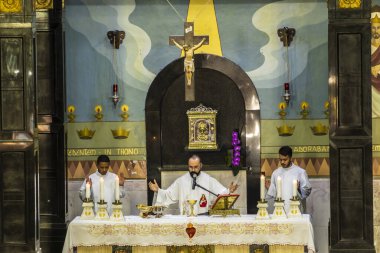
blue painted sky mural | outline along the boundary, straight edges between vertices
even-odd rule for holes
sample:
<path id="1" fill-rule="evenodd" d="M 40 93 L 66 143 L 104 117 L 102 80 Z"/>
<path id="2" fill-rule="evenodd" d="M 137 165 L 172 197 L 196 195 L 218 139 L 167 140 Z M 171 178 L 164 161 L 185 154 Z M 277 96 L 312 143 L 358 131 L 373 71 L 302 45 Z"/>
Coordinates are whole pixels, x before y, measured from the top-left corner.
<path id="1" fill-rule="evenodd" d="M 76 106 L 77 121 L 94 121 L 94 108 L 98 103 L 104 107 L 105 121 L 119 121 L 120 109 L 114 108 L 111 99 L 113 82 L 118 82 L 121 96 L 120 104 L 129 104 L 131 121 L 143 121 L 146 94 L 151 83 L 160 70 L 181 56 L 179 49 L 168 44 L 169 35 L 183 35 L 183 24 L 188 14 L 190 1 L 178 0 L 67 0 L 65 14 L 67 104 L 72 104 Z M 310 118 L 324 118 L 324 104 L 328 97 L 327 10 L 325 1 L 258 1 L 254 2 L 247 0 L 203 0 L 204 4 L 213 4 L 216 18 L 222 56 L 227 58 L 239 65 L 252 80 L 259 94 L 261 105 L 261 118 L 266 119 L 279 119 L 277 104 L 282 100 L 283 83 L 287 81 L 289 74 L 292 98 L 288 108 L 288 118 L 300 118 L 299 106 L 302 101 L 307 101 L 311 108 Z M 277 28 L 291 27 L 296 29 L 296 34 L 289 48 L 284 47 L 277 34 Z M 106 35 L 109 30 L 122 30 L 126 32 L 126 36 L 119 49 L 114 50 Z M 200 11 L 194 14 L 195 22 L 206 14 Z M 287 53 L 289 58 L 289 69 L 286 65 Z"/>

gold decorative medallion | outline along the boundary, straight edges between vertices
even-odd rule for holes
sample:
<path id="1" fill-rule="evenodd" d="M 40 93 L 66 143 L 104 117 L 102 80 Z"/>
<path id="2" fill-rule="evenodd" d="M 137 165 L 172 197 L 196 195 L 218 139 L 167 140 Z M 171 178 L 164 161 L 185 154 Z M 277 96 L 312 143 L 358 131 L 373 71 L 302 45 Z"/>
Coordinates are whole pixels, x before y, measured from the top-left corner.
<path id="1" fill-rule="evenodd" d="M 189 141 L 188 150 L 215 150 L 219 147 L 216 142 L 216 118 L 217 110 L 203 106 L 201 103 L 198 107 L 189 109 L 187 112 L 188 117 L 189 133 Z"/>
<path id="2" fill-rule="evenodd" d="M 346 8 L 344 9 L 349 8 L 354 9 L 362 7 L 361 6 L 361 0 L 339 0 L 339 8 Z"/>
<path id="3" fill-rule="evenodd" d="M 36 9 L 53 9 L 53 0 L 35 0 L 35 3 Z"/>
<path id="4" fill-rule="evenodd" d="M 22 0 L 0 0 L 0 13 L 21 13 L 22 11 Z"/>

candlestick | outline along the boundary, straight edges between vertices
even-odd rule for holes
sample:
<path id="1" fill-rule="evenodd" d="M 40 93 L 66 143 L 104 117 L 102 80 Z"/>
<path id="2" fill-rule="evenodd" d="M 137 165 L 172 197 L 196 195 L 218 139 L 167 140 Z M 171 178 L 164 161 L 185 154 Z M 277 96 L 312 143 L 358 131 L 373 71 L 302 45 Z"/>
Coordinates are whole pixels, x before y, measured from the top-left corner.
<path id="1" fill-rule="evenodd" d="M 263 175 L 261 175 L 260 180 L 260 200 L 264 200 L 265 198 L 265 176 Z"/>
<path id="2" fill-rule="evenodd" d="M 90 197 L 90 184 L 88 181 L 86 184 L 86 189 L 85 196 L 86 194 L 86 199 L 89 199 Z"/>
<path id="3" fill-rule="evenodd" d="M 118 201 L 119 201 L 120 197 L 119 190 L 119 178 L 120 177 L 116 176 L 115 181 L 115 200 Z"/>
<path id="4" fill-rule="evenodd" d="M 100 201 L 101 201 L 103 200 L 104 202 L 104 180 L 102 176 L 99 181 L 100 183 Z"/>
<path id="5" fill-rule="evenodd" d="M 282 181 L 280 176 L 277 177 L 277 182 L 276 186 L 277 190 L 277 199 L 281 199 L 282 197 Z"/>
<path id="6" fill-rule="evenodd" d="M 297 197 L 297 194 L 298 182 L 295 178 L 293 181 L 293 198 Z"/>

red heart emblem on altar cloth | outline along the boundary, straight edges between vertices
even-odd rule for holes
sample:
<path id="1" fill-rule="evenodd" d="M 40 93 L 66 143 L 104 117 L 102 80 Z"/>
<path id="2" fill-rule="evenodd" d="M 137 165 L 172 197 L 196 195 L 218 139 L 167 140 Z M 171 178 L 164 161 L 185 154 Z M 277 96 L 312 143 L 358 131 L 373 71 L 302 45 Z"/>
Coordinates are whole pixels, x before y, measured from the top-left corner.
<path id="1" fill-rule="evenodd" d="M 188 223 L 187 225 L 186 232 L 188 234 L 189 238 L 192 238 L 194 236 L 196 232 L 196 228 L 192 226 L 194 225 L 192 223 Z"/>

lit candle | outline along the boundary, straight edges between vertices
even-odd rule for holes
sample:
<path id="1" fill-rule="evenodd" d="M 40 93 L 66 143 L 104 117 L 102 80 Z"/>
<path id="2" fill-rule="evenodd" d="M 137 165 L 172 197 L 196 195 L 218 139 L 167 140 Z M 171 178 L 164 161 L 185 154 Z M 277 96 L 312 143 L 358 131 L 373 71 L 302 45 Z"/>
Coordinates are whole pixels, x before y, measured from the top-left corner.
<path id="1" fill-rule="evenodd" d="M 119 178 L 120 177 L 116 176 L 115 181 L 115 200 L 118 201 L 119 201 L 120 197 L 119 190 Z"/>
<path id="2" fill-rule="evenodd" d="M 102 176 L 99 181 L 100 183 L 100 200 L 104 200 L 104 180 Z"/>
<path id="3" fill-rule="evenodd" d="M 86 199 L 89 199 L 90 197 L 90 184 L 88 181 L 86 184 L 86 190 L 85 195 L 86 193 Z"/>
<path id="4" fill-rule="evenodd" d="M 277 182 L 276 186 L 277 190 L 277 196 L 275 196 L 279 199 L 283 198 L 282 197 L 282 181 L 280 176 L 277 177 Z"/>
<path id="5" fill-rule="evenodd" d="M 265 176 L 263 175 L 261 175 L 260 180 L 260 199 L 263 200 L 265 199 Z"/>
<path id="6" fill-rule="evenodd" d="M 118 92 L 118 86 L 115 82 L 115 84 L 113 84 L 113 92 L 116 93 Z"/>
<path id="7" fill-rule="evenodd" d="M 293 181 L 293 197 L 295 198 L 297 195 L 298 182 L 295 178 Z"/>

